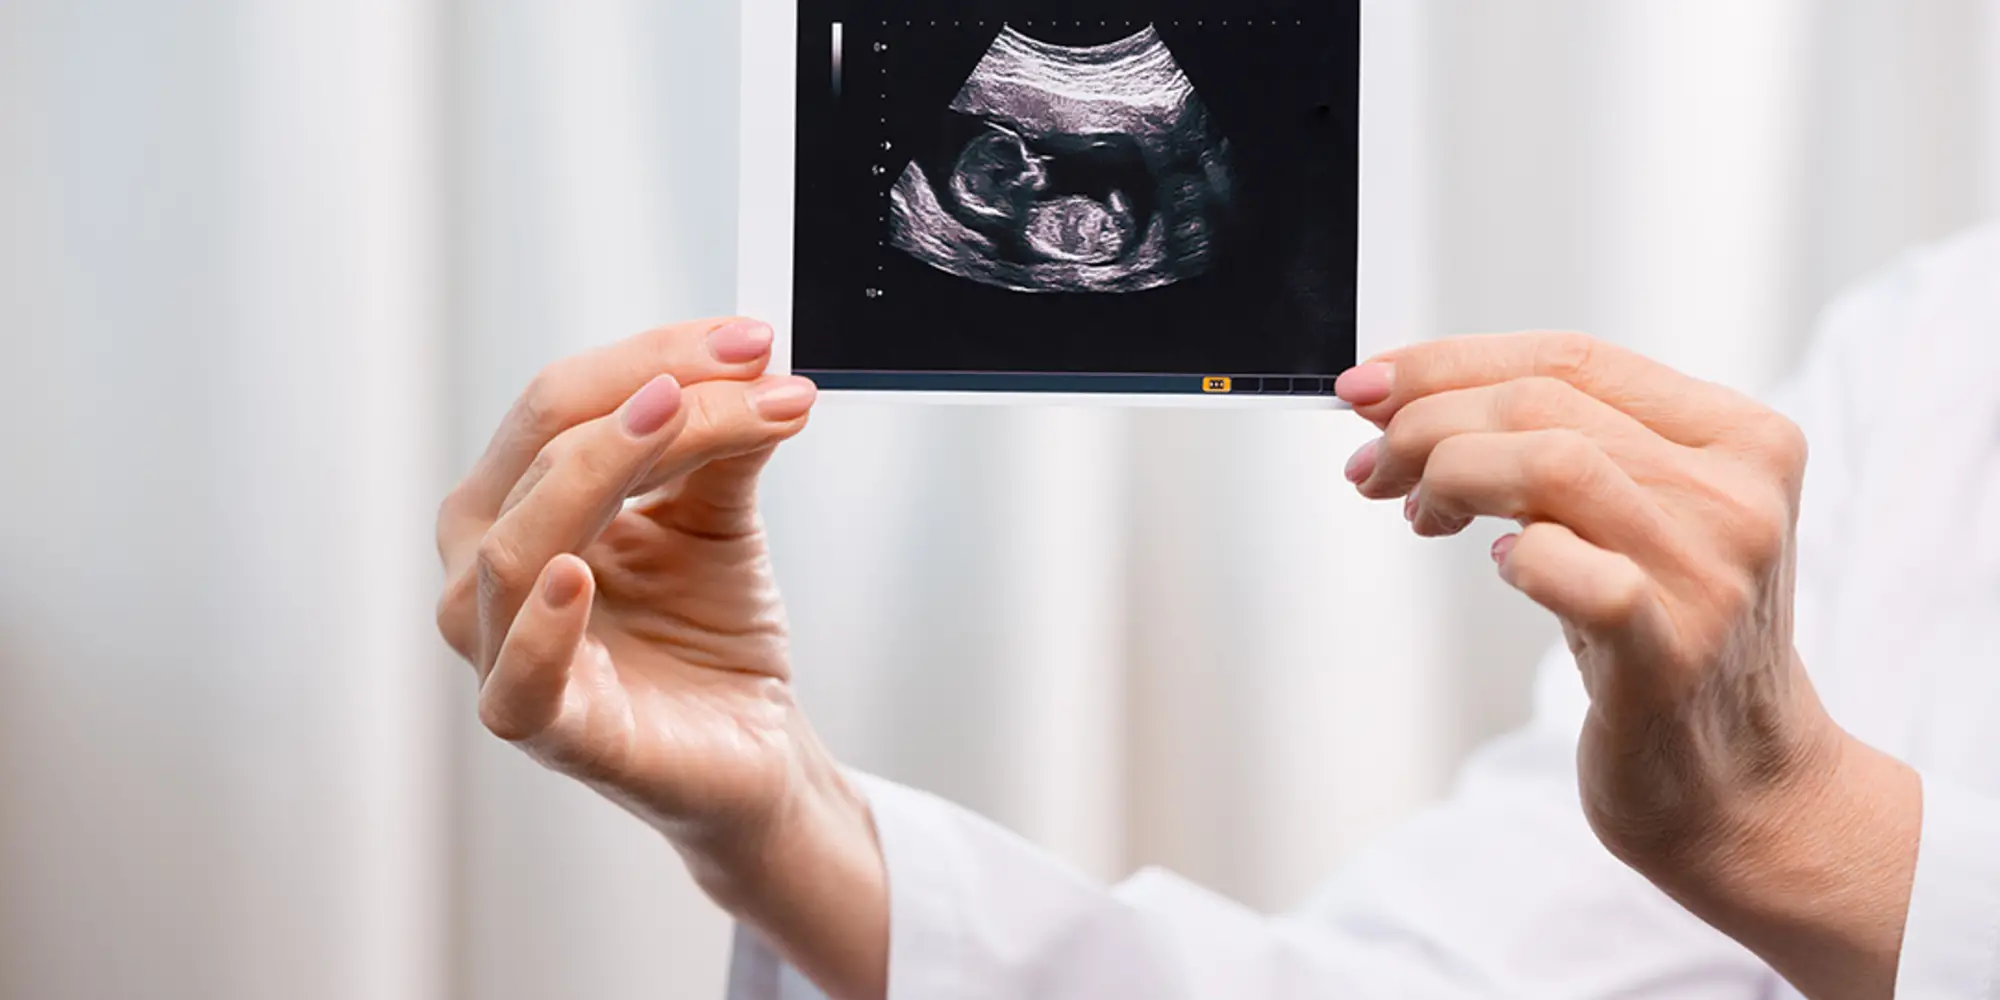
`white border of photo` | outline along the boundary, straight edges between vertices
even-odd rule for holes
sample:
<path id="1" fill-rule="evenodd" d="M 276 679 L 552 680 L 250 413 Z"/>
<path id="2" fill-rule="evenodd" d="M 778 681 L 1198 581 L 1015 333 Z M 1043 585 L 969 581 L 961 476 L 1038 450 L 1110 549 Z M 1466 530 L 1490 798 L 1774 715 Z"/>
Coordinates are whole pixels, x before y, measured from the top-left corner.
<path id="1" fill-rule="evenodd" d="M 792 372 L 792 306 L 796 144 L 797 0 L 743 0 L 741 43 L 738 278 L 738 313 L 770 322 L 776 333 L 772 371 Z M 910 390 L 826 390 L 828 399 L 986 404 L 1300 410 L 1346 409 L 1346 405 L 1333 396 L 1297 396 L 1250 394 L 1151 393 L 977 392 Z"/>

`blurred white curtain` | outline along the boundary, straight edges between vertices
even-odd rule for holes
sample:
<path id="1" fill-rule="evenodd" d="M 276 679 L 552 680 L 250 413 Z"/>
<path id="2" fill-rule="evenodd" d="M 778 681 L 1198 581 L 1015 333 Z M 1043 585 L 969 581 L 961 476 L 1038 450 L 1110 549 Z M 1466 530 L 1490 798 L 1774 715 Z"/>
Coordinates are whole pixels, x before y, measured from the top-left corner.
<path id="1" fill-rule="evenodd" d="M 338 4 L 12 0 L 0 5 L 0 655 L 0 997 L 707 997 L 719 990 L 726 929 L 648 831 L 473 731 L 467 679 L 430 635 L 430 510 L 519 386 L 546 360 L 663 320 L 731 309 L 736 11 L 734 3 L 363 0 Z M 1261 906 L 1287 904 L 1357 844 L 1440 792 L 1463 750 L 1524 712 L 1526 671 L 1551 629 L 1491 578 L 1481 537 L 1420 545 L 1394 512 L 1350 497 L 1336 470 L 1367 431 L 1348 417 L 830 406 L 775 468 L 767 495 L 807 704 L 834 746 L 855 763 L 965 800 L 1104 877 L 1162 862 Z M 1446 332 L 1528 326 L 1582 326 L 1732 384 L 1762 385 L 1791 359 L 1818 303 L 1906 243 L 1940 235 L 2000 208 L 2000 3 L 1993 0 L 1369 1 L 1362 316 L 1365 349 Z"/>
<path id="2" fill-rule="evenodd" d="M 128 997 L 414 997 L 446 994 L 453 936 L 444 868 L 450 742 L 433 627 L 429 513 L 445 480 L 440 362 L 444 261 L 437 201 L 444 166 L 433 80 L 442 39 L 430 10 L 398 0 L 333 4 L 40 2 L 0 2 L 0 584 L 0 996 L 39 1000 Z"/>

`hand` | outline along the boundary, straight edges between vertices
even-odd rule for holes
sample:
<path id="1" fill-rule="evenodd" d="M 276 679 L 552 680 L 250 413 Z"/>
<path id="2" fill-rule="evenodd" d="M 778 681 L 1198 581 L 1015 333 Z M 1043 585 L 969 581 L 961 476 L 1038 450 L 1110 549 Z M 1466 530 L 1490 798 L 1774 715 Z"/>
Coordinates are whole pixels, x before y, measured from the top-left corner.
<path id="1" fill-rule="evenodd" d="M 1791 422 L 1735 392 L 1687 377 L 1622 349 L 1575 334 L 1523 334 L 1442 341 L 1395 351 L 1344 375 L 1337 389 L 1385 434 L 1352 457 L 1347 475 L 1370 498 L 1405 497 L 1405 512 L 1420 535 L 1456 534 L 1481 515 L 1512 519 L 1523 527 L 1493 547 L 1504 580 L 1559 617 L 1591 701 L 1579 745 L 1579 778 L 1585 815 L 1607 848 L 1707 920 L 1754 949 L 1811 996 L 1889 996 L 1915 857 L 1918 790 L 1915 773 L 1845 735 L 1823 709 L 1793 646 L 1794 529 L 1807 453 L 1805 439 Z"/>
<path id="2" fill-rule="evenodd" d="M 507 416 L 482 459 L 441 506 L 437 538 L 449 579 L 438 608 L 439 629 L 479 674 L 479 717 L 489 729 L 547 766 L 591 786 L 667 835 L 709 893 L 743 919 L 781 935 L 796 922 L 835 926 L 832 950 L 867 951 L 871 893 L 882 897 L 880 923 L 886 953 L 886 892 L 866 806 L 844 780 L 793 702 L 786 625 L 755 503 L 758 475 L 776 446 L 804 429 L 817 391 L 807 379 L 764 376 L 772 338 L 768 326 L 738 321 L 693 323 L 661 329 L 546 368 Z M 844 990 L 867 971 L 835 974 L 829 986 Z M 809 974 L 826 963 L 819 954 L 794 957 Z M 860 920 L 829 920 L 829 904 Z"/>

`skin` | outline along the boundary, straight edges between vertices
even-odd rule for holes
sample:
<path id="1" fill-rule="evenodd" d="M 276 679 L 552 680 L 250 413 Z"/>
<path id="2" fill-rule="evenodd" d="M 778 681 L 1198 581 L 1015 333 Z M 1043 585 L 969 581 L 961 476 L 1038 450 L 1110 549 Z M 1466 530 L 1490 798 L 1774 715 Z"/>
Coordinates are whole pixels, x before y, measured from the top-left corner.
<path id="1" fill-rule="evenodd" d="M 1487 516 L 1521 525 L 1493 548 L 1501 578 L 1559 617 L 1592 702 L 1577 754 L 1588 822 L 1609 850 L 1699 916 L 1751 949 L 1815 1000 L 1890 997 L 1915 862 L 1921 795 L 1915 772 L 1844 733 L 1822 709 L 1792 642 L 1794 527 L 1807 450 L 1797 427 L 1751 400 L 1580 335 L 1537 333 L 1443 340 L 1394 351 L 1343 375 L 1338 392 L 1384 434 L 1349 460 L 1348 475 L 1365 498 L 1399 499 L 1418 534 L 1450 535 Z M 449 579 L 439 606 L 440 630 L 479 673 L 481 721 L 540 762 L 588 784 L 664 833 L 708 893 L 835 998 L 874 1000 L 886 995 L 890 912 L 884 867 L 867 808 L 793 702 L 784 620 L 755 506 L 756 477 L 775 447 L 804 428 L 814 396 L 808 382 L 764 376 L 769 330 L 740 320 L 674 325 L 553 366 L 536 379 L 439 514 L 439 545 Z"/>

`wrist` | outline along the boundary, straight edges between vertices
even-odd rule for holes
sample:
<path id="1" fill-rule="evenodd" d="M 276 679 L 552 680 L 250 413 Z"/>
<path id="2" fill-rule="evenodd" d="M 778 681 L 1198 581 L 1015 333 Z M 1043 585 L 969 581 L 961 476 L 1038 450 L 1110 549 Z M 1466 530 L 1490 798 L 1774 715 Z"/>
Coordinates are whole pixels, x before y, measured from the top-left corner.
<path id="1" fill-rule="evenodd" d="M 1743 797 L 1677 868 L 1646 874 L 1694 913 L 1758 954 L 1810 998 L 1890 997 L 1914 873 L 1922 802 L 1917 773 L 1827 722 L 1821 745 L 1801 755 L 1801 770 L 1760 794 Z"/>
<path id="2" fill-rule="evenodd" d="M 856 858 L 876 857 L 873 867 L 880 863 L 869 803 L 833 760 L 815 744 L 795 761 L 783 795 L 751 819 L 722 829 L 678 832 L 670 837 L 699 886 L 719 905 L 740 919 L 749 920 L 798 888 L 802 870 L 835 861 L 850 867 Z"/>
<path id="3" fill-rule="evenodd" d="M 731 916 L 760 935 L 770 947 L 834 998 L 873 998 L 883 996 L 887 980 L 889 903 L 886 871 L 867 798 L 815 741 L 808 738 L 800 744 L 809 748 L 795 763 L 788 794 L 750 829 L 674 841 L 699 887 Z"/>

